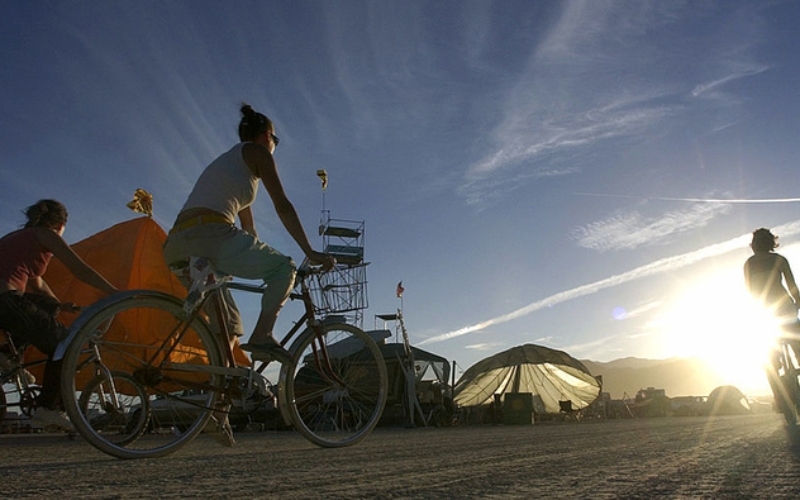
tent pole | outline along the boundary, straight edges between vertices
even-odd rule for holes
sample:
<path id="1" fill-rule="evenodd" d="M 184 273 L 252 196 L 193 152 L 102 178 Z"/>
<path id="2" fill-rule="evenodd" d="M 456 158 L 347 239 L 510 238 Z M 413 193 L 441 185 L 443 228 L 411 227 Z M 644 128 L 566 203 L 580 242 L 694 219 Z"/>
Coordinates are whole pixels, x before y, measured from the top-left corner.
<path id="1" fill-rule="evenodd" d="M 452 363 L 452 371 L 451 380 L 452 378 L 451 389 L 450 393 L 452 398 L 456 397 L 455 396 L 456 373 L 456 367 L 457 365 L 455 360 L 453 360 Z"/>
<path id="2" fill-rule="evenodd" d="M 416 393 L 416 369 L 413 351 L 411 348 L 401 309 L 398 309 L 397 314 L 398 321 L 403 337 L 407 366 L 404 371 L 406 376 L 406 389 L 408 405 L 408 416 L 409 420 L 408 427 L 415 427 L 414 417 L 415 411 L 419 414 L 424 426 L 427 427 L 427 423 Z"/>

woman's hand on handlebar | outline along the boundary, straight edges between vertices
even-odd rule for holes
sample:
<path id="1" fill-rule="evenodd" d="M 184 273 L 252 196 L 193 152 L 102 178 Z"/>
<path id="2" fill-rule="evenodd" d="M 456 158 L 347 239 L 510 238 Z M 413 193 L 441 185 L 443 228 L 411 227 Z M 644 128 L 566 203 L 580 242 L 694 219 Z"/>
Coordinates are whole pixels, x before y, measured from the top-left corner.
<path id="1" fill-rule="evenodd" d="M 337 263 L 336 259 L 331 255 L 319 252 L 314 251 L 309 255 L 307 256 L 310 262 L 315 265 L 320 265 L 323 271 L 328 271 L 332 269 Z"/>

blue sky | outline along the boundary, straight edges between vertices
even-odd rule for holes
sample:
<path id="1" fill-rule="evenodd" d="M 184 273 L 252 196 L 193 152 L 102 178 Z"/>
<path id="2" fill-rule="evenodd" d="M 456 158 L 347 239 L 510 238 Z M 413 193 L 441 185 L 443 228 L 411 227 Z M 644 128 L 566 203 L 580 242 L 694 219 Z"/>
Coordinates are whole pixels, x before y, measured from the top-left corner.
<path id="1" fill-rule="evenodd" d="M 412 342 L 468 367 L 488 355 L 528 341 L 564 350 L 578 357 L 604 361 L 629 356 L 656 358 L 706 354 L 721 342 L 745 345 L 759 331 L 733 331 L 742 296 L 741 265 L 748 255 L 748 233 L 760 226 L 777 228 L 785 255 L 800 268 L 800 178 L 797 174 L 800 71 L 796 53 L 800 5 L 787 1 L 610 2 L 453 1 L 355 2 L 192 1 L 160 2 L 3 2 L 0 6 L 0 183 L 0 233 L 8 232 L 24 221 L 20 210 L 41 197 L 59 198 L 71 210 L 66 239 L 72 243 L 134 215 L 124 206 L 137 187 L 153 193 L 156 219 L 167 230 L 204 165 L 235 143 L 239 103 L 245 100 L 274 120 L 281 143 L 275 154 L 285 187 L 314 241 L 323 201 L 316 169 L 326 168 L 331 181 L 324 202 L 335 218 L 366 220 L 369 304 L 364 325 L 372 328 L 374 315 L 396 311 L 395 285 L 404 281 L 403 310 Z M 300 252 L 279 224 L 263 187 L 254 208 L 261 237 L 280 250 L 299 258 Z"/>

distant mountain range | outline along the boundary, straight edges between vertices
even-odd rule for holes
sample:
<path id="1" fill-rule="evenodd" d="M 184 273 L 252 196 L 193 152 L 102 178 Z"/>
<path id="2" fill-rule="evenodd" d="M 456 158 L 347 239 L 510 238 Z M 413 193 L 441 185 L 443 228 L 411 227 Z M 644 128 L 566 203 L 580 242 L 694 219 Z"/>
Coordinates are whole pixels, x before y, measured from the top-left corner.
<path id="1" fill-rule="evenodd" d="M 663 360 L 654 360 L 628 357 L 608 362 L 600 362 L 585 360 L 580 360 L 594 376 L 603 375 L 603 392 L 609 392 L 612 399 L 621 399 L 626 395 L 633 398 L 639 390 L 651 387 L 665 389 L 667 396 L 708 396 L 714 388 L 725 384 L 724 380 L 702 360 L 691 358 L 679 358 Z"/>

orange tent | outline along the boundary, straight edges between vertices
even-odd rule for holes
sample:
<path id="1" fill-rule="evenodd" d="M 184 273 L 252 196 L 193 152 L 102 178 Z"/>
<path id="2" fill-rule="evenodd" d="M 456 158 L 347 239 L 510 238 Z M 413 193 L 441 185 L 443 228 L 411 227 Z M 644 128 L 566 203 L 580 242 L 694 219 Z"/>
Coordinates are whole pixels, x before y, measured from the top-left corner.
<path id="1" fill-rule="evenodd" d="M 160 226 L 149 217 L 139 217 L 113 226 L 73 245 L 72 248 L 91 266 L 121 290 L 144 289 L 161 291 L 181 298 L 185 297 L 187 292 L 178 279 L 169 269 L 162 256 L 162 247 L 167 235 Z M 102 297 L 104 293 L 76 279 L 58 259 L 52 259 L 44 278 L 59 299 L 71 302 L 87 307 Z M 238 364 L 248 366 L 251 362 L 244 352 L 237 346 L 233 354 Z M 62 313 L 58 319 L 68 326 L 75 319 L 76 315 Z M 25 354 L 30 360 L 43 356 L 37 351 L 31 349 Z M 41 380 L 42 373 L 34 373 Z"/>

